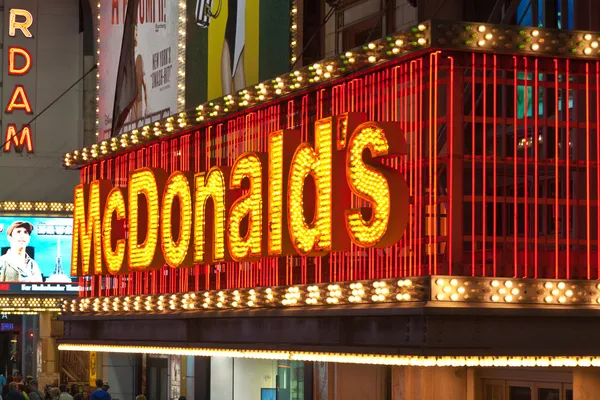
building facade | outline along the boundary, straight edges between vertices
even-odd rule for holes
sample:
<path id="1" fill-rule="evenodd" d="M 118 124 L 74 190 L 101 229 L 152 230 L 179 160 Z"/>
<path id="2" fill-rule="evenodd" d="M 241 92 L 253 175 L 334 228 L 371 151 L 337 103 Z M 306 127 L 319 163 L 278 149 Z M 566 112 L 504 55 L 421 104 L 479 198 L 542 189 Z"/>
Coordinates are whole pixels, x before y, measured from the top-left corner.
<path id="1" fill-rule="evenodd" d="M 490 1 L 489 8 L 450 0 L 434 2 L 345 2 L 315 11 L 308 2 L 290 8 L 290 72 L 261 81 L 199 105 L 189 103 L 175 114 L 64 156 L 64 165 L 81 173 L 75 201 L 73 275 L 80 275 L 80 298 L 64 303 L 62 351 L 92 351 L 98 359 L 96 368 L 124 399 L 144 391 L 150 398 L 241 399 L 590 399 L 600 390 L 600 350 L 595 340 L 600 293 L 598 128 L 600 96 L 599 34 L 590 30 L 595 22 L 580 12 L 597 6 L 585 1 L 532 2 Z M 410 21 L 438 14 L 483 22 Z M 304 18 L 310 13 L 332 15 L 321 31 Z M 319 46 L 308 45 L 310 29 L 317 33 Z M 193 32 L 184 40 L 203 40 L 203 33 Z M 185 64 L 186 82 L 193 77 L 189 60 Z"/>
<path id="2" fill-rule="evenodd" d="M 84 38 L 84 14 L 91 20 L 90 7 L 84 2 L 66 0 L 53 2 L 7 0 L 0 2 L 2 55 L 0 95 L 2 102 L 0 165 L 2 172 L 0 179 L 0 249 L 1 260 L 0 307 L 1 329 L 0 372 L 7 378 L 17 371 L 40 378 L 40 383 L 50 383 L 64 374 L 54 339 L 61 331 L 56 320 L 62 300 L 76 295 L 77 289 L 65 272 L 70 266 L 72 187 L 77 181 L 77 173 L 63 169 L 60 161 L 63 153 L 69 149 L 91 143 L 90 138 L 84 139 L 84 104 L 94 97 L 94 87 L 84 85 L 81 78 L 94 75 L 94 61 L 91 36 L 88 44 Z M 19 228 L 26 231 L 24 242 L 19 245 L 12 233 Z M 76 380 L 78 375 L 71 371 L 69 379 Z M 17 272 L 20 258 L 24 268 Z"/>

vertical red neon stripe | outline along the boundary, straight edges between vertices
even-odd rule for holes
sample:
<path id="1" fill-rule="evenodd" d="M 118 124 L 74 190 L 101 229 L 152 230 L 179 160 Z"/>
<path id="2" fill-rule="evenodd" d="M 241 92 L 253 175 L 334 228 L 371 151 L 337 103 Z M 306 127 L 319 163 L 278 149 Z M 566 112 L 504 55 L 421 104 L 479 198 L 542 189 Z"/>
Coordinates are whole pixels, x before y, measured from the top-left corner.
<path id="1" fill-rule="evenodd" d="M 423 275 L 425 273 L 424 268 L 425 261 L 423 256 L 425 251 L 426 235 L 424 225 L 425 221 L 424 217 L 426 213 L 425 192 L 426 185 L 424 175 L 424 170 L 423 166 L 430 162 L 426 159 L 423 147 L 424 131 L 424 105 L 425 87 L 423 81 L 426 77 L 424 65 L 424 58 L 422 57 L 418 59 L 419 70 L 418 75 L 419 83 L 417 91 L 418 95 L 418 114 L 416 117 L 417 124 L 419 129 L 420 145 L 420 157 L 419 155 L 421 176 L 420 183 L 420 200 L 419 205 L 420 209 L 419 214 L 420 218 L 419 251 L 419 275 Z M 427 265 L 427 271 L 430 271 L 431 265 Z"/>
<path id="2" fill-rule="evenodd" d="M 586 110 L 586 186 L 586 227 L 587 249 L 586 265 L 587 279 L 591 279 L 591 217 L 590 194 L 590 146 L 591 142 L 590 131 L 590 98 L 589 63 L 586 62 L 585 68 L 586 68 L 585 84 Z"/>
<path id="3" fill-rule="evenodd" d="M 434 176 L 433 199 L 433 232 L 434 238 L 433 243 L 434 258 L 433 256 L 434 268 L 433 273 L 437 276 L 438 270 L 437 255 L 439 250 L 437 234 L 438 226 L 438 202 L 437 198 L 438 164 L 437 122 L 438 118 L 438 72 L 439 58 L 440 50 L 435 53 L 435 79 L 433 83 L 434 85 L 434 112 L 433 129 L 434 151 L 434 171 L 433 176 Z"/>
<path id="4" fill-rule="evenodd" d="M 539 216 L 538 205 L 539 194 L 538 189 L 540 184 L 538 172 L 539 156 L 539 144 L 538 121 L 539 94 L 538 87 L 539 82 L 538 65 L 538 59 L 536 58 L 534 62 L 534 103 L 533 107 L 534 123 L 533 144 L 534 142 L 534 278 L 538 278 L 538 238 L 539 234 L 538 221 Z"/>
<path id="5" fill-rule="evenodd" d="M 472 71 L 471 82 L 471 103 L 472 107 L 471 111 L 472 127 L 472 134 L 471 165 L 472 171 L 471 192 L 472 196 L 471 209 L 471 233 L 472 247 L 471 252 L 472 272 L 472 276 L 476 276 L 476 261 L 475 257 L 476 253 L 476 246 L 475 209 L 476 187 L 475 180 L 476 182 L 475 163 L 475 154 L 476 150 L 475 146 L 476 140 L 476 125 L 475 121 L 476 117 L 476 90 L 475 92 L 476 80 L 475 68 L 476 56 L 473 52 L 472 57 L 471 73 Z"/>
<path id="6" fill-rule="evenodd" d="M 409 178 L 410 206 L 409 205 L 410 217 L 409 248 L 408 265 L 407 276 L 414 276 L 415 243 L 416 227 L 416 223 L 415 200 L 416 196 L 415 189 L 415 175 L 416 169 L 413 165 L 413 160 L 415 156 L 417 144 L 415 132 L 412 128 L 412 124 L 411 120 L 413 113 L 412 111 L 413 103 L 410 98 L 412 93 L 412 88 L 413 62 L 410 62 L 410 65 L 405 64 L 404 68 L 405 74 L 404 94 L 405 98 L 404 121 L 404 127 L 410 138 L 409 155 L 407 160 L 405 166 L 409 174 Z"/>
<path id="7" fill-rule="evenodd" d="M 517 200 L 518 194 L 518 181 L 517 177 L 518 173 L 518 167 L 517 163 L 518 157 L 518 99 L 517 94 L 518 84 L 517 79 L 518 72 L 517 57 L 513 57 L 514 63 L 513 73 L 514 77 L 514 112 L 513 135 L 514 139 L 513 170 L 513 199 L 514 197 L 513 206 L 514 207 L 513 214 L 513 236 L 514 244 L 513 248 L 514 254 L 514 277 L 518 277 L 518 254 L 519 250 L 518 239 L 518 204 Z"/>
<path id="8" fill-rule="evenodd" d="M 495 54 L 493 57 L 493 261 L 492 259 L 493 267 L 493 276 L 497 277 L 497 57 Z"/>
<path id="9" fill-rule="evenodd" d="M 454 57 L 448 56 L 450 63 L 449 88 L 448 92 L 449 116 L 449 126 L 448 130 L 449 146 L 449 197 L 447 210 L 448 214 L 448 226 L 447 230 L 448 242 L 448 274 L 453 275 L 452 267 L 453 261 L 453 236 L 451 230 L 453 226 L 453 210 L 452 206 L 453 196 L 454 158 L 454 151 L 453 147 L 454 137 L 454 92 L 455 88 L 454 81 Z M 463 240 L 462 238 L 458 238 L 458 240 Z"/>
<path id="10" fill-rule="evenodd" d="M 597 178 L 597 195 L 596 199 L 597 229 L 597 252 L 598 254 L 596 278 L 600 279 L 600 248 L 598 248 L 598 244 L 600 244 L 600 63 L 598 60 L 596 63 L 596 151 L 596 159 L 595 159 Z"/>
<path id="11" fill-rule="evenodd" d="M 567 58 L 566 63 L 566 75 L 565 79 L 566 85 L 565 108 L 566 132 L 566 206 L 566 260 L 567 258 L 566 267 L 567 267 L 566 274 L 566 278 L 570 280 L 570 174 L 570 150 L 571 144 L 570 140 L 569 101 L 569 82 L 570 78 L 569 61 Z"/>
<path id="12" fill-rule="evenodd" d="M 487 114 L 487 55 L 483 53 L 482 95 L 483 97 L 482 122 L 482 145 L 483 143 L 482 156 L 482 222 L 482 276 L 486 276 L 486 270 L 487 266 L 486 259 L 486 191 L 486 178 L 487 140 L 487 122 L 486 118 Z"/>
<path id="13" fill-rule="evenodd" d="M 559 76 L 558 59 L 554 59 L 555 79 L 555 216 L 555 274 L 554 278 L 559 279 L 559 246 L 560 248 L 559 239 L 560 222 L 559 193 L 559 114 L 559 107 L 558 107 L 560 99 L 559 94 Z"/>
<path id="14" fill-rule="evenodd" d="M 429 266 L 428 273 L 432 275 L 432 267 L 433 247 L 434 245 L 432 240 L 433 236 L 432 228 L 433 224 L 431 219 L 433 212 L 433 164 L 434 160 L 433 147 L 434 136 L 433 127 L 433 102 L 434 80 L 433 76 L 434 68 L 433 64 L 434 62 L 435 53 L 431 53 L 429 59 L 429 94 L 428 98 L 429 102 L 428 107 L 428 159 L 428 208 L 426 212 L 427 218 L 427 229 L 426 227 L 427 235 L 428 262 Z"/>
<path id="15" fill-rule="evenodd" d="M 528 226 L 529 222 L 528 211 L 529 207 L 528 198 L 528 146 L 529 139 L 528 134 L 528 120 L 529 116 L 528 113 L 529 109 L 528 104 L 528 61 L 526 57 L 523 58 L 524 64 L 524 136 L 525 142 L 523 147 L 524 153 L 524 232 L 524 273 L 523 277 L 526 278 L 529 276 L 528 265 L 528 259 L 529 255 L 528 246 Z"/>

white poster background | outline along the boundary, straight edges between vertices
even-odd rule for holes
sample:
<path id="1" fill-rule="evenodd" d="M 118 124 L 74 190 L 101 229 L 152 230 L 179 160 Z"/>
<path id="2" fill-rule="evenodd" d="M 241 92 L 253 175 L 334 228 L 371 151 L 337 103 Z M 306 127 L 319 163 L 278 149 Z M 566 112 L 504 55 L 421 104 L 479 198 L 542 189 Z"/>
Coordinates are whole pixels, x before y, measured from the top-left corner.
<path id="1" fill-rule="evenodd" d="M 178 35 L 178 2 L 169 0 L 140 0 L 137 15 L 137 45 L 135 50 L 136 58 L 141 55 L 143 62 L 143 77 L 148 94 L 148 106 L 147 108 L 142 88 L 141 94 L 142 106 L 140 119 L 133 120 L 131 111 L 120 133 L 150 124 L 177 112 Z M 118 66 L 122 40 L 124 19 L 127 0 L 101 0 L 100 15 L 99 94 L 99 141 L 109 138 L 111 128 Z"/>

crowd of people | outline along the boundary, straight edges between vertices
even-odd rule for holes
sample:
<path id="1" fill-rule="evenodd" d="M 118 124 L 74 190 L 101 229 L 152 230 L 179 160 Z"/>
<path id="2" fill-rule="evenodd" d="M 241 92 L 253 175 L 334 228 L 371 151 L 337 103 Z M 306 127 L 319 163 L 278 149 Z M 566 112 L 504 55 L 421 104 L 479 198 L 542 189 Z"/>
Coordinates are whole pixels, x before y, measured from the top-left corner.
<path id="1" fill-rule="evenodd" d="M 46 385 L 41 391 L 38 386 L 38 382 L 29 375 L 24 379 L 23 375 L 18 371 L 7 379 L 0 373 L 0 385 L 2 389 L 0 400 L 112 400 L 108 391 L 110 387 L 107 383 L 100 379 L 96 380 L 96 389 L 89 394 L 85 392 L 83 387 L 77 384 L 72 384 L 69 390 L 65 384 Z M 145 395 L 138 395 L 135 400 L 146 400 Z M 180 396 L 178 400 L 187 400 L 185 396 Z"/>
<path id="2" fill-rule="evenodd" d="M 70 388 L 63 384 L 46 385 L 42 388 L 38 387 L 38 382 L 29 375 L 24 379 L 23 375 L 17 371 L 12 376 L 7 379 L 0 373 L 0 385 L 2 389 L 0 400 L 111 400 L 111 395 L 108 393 L 109 385 L 101 380 L 97 380 L 95 390 L 89 394 L 85 392 L 83 387 L 77 384 L 73 384 Z"/>

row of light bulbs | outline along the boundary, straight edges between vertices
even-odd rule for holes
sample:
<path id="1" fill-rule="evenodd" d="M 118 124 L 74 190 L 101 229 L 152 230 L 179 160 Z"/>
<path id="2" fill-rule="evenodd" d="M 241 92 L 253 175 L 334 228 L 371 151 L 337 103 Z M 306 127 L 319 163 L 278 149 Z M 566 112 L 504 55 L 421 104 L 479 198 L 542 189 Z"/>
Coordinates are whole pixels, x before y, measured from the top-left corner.
<path id="1" fill-rule="evenodd" d="M 538 279 L 515 279 L 456 277 L 436 277 L 432 286 L 432 299 L 439 301 L 449 301 L 454 302 L 465 301 L 503 303 L 536 303 L 557 305 L 564 304 L 600 304 L 600 283 L 585 281 L 546 280 Z"/>
<path id="2" fill-rule="evenodd" d="M 9 211 L 42 211 L 65 212 L 73 212 L 73 203 L 43 202 L 27 202 L 5 201 L 0 203 L 0 210 Z"/>
<path id="3" fill-rule="evenodd" d="M 560 31 L 558 40 L 554 36 L 557 31 L 550 29 L 527 28 L 518 26 L 510 27 L 481 24 L 475 27 L 469 24 L 463 24 L 464 34 L 464 45 L 470 48 L 475 45 L 481 48 L 499 48 L 502 44 L 505 49 L 531 51 L 535 52 L 564 53 L 569 52 L 573 55 L 584 56 L 592 56 L 600 54 L 599 44 L 600 38 L 597 33 L 586 33 L 571 31 Z M 444 44 L 446 39 L 439 38 L 437 43 Z M 458 23 L 452 23 L 451 30 L 457 27 Z M 453 44 L 459 44 L 455 38 Z M 438 26 L 444 26 L 443 22 Z M 513 36 L 517 37 L 516 41 Z"/>
<path id="4" fill-rule="evenodd" d="M 420 279 L 402 279 L 398 280 L 383 280 L 333 284 L 231 290 L 209 291 L 198 293 L 92 298 L 64 300 L 63 311 L 73 313 L 154 313 L 191 311 L 201 309 L 234 309 L 264 307 L 285 307 L 366 303 L 424 301 L 426 292 Z"/>
<path id="5" fill-rule="evenodd" d="M 229 349 L 194 348 L 139 346 L 75 344 L 65 344 L 59 344 L 59 351 L 76 351 L 139 354 L 237 358 L 299 361 L 362 364 L 397 366 L 434 367 L 600 367 L 600 357 L 572 356 L 540 356 L 536 357 L 520 356 L 441 356 L 413 356 L 318 352 L 251 350 Z"/>
<path id="6" fill-rule="evenodd" d="M 394 58 L 398 55 L 424 48 L 429 42 L 426 23 L 420 25 L 406 32 L 370 43 L 341 55 L 299 69 L 240 91 L 235 94 L 225 96 L 143 127 L 80 150 L 76 150 L 64 155 L 64 166 L 68 167 L 82 164 L 163 136 L 179 132 L 201 123 L 252 107 L 307 88 L 318 83 L 331 80 L 364 67 Z"/>

